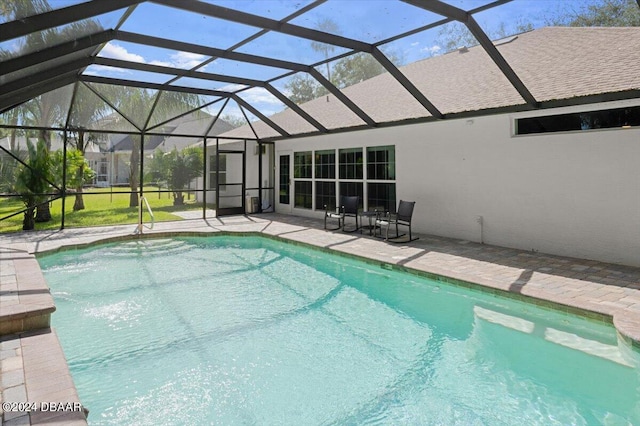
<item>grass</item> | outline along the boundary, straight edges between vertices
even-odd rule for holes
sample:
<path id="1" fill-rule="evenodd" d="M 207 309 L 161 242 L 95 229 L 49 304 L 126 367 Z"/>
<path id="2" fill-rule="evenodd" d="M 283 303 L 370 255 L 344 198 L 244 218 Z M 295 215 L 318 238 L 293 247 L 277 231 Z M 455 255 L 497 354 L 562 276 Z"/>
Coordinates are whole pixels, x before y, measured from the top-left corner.
<path id="1" fill-rule="evenodd" d="M 134 224 L 138 222 L 138 207 L 129 207 L 129 193 L 112 193 L 110 188 L 103 188 L 99 189 L 87 189 L 92 194 L 83 194 L 85 209 L 73 212 L 73 207 L 75 195 L 67 196 L 65 203 L 65 227 L 83 227 L 125 224 Z M 195 201 L 193 194 L 189 200 L 185 194 L 185 204 L 181 206 L 173 206 L 173 199 L 170 193 L 153 193 L 158 188 L 145 188 L 145 194 L 152 210 L 156 222 L 179 220 L 183 219 L 172 212 L 198 209 L 202 209 L 202 204 Z M 46 230 L 59 229 L 61 222 L 62 200 L 56 200 L 51 203 L 52 220 L 45 223 L 36 223 L 36 230 Z M 25 207 L 20 199 L 12 197 L 8 198 L 4 197 L 0 199 L 0 219 L 21 210 Z M 23 213 L 7 219 L 0 221 L 0 233 L 22 231 Z M 143 221 L 149 224 L 150 218 L 145 206 L 143 210 Z M 126 191 L 126 189 L 114 188 L 114 191 Z"/>

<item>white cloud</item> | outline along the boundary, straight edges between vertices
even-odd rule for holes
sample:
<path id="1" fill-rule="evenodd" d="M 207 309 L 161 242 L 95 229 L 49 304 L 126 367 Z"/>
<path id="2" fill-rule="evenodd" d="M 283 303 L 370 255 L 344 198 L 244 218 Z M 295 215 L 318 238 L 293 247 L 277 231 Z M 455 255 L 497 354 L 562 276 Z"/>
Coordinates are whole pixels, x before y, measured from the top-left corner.
<path id="1" fill-rule="evenodd" d="M 244 119 L 244 116 L 242 112 L 238 106 L 234 103 L 229 103 L 224 109 L 221 113 L 221 117 L 228 115 L 233 117 L 240 118 Z"/>
<path id="2" fill-rule="evenodd" d="M 124 60 L 141 63 L 146 63 L 145 59 L 140 55 L 128 52 L 126 48 L 111 42 L 108 42 L 100 52 L 99 56 L 114 59 Z"/>
<path id="3" fill-rule="evenodd" d="M 440 54 L 441 48 L 441 47 L 437 45 L 433 45 L 433 46 L 423 48 L 421 51 L 426 52 L 433 56 Z"/>
<path id="4" fill-rule="evenodd" d="M 414 47 L 419 45 L 421 43 L 417 42 L 414 42 L 409 45 L 412 47 Z"/>
<path id="5" fill-rule="evenodd" d="M 239 84 L 238 84 L 230 84 L 217 88 L 217 90 L 228 92 L 234 92 L 243 88 L 247 86 Z"/>
<path id="6" fill-rule="evenodd" d="M 179 52 L 171 55 L 171 59 L 175 67 L 181 68 L 190 69 L 198 65 L 204 61 L 207 57 L 203 55 L 195 53 L 185 52 Z"/>
<path id="7" fill-rule="evenodd" d="M 190 69 L 198 65 L 208 58 L 204 55 L 195 53 L 183 52 L 179 52 L 172 54 L 168 60 L 155 59 L 150 61 L 146 59 L 141 55 L 129 52 L 126 48 L 115 43 L 109 42 L 101 51 L 99 56 L 115 59 L 130 61 L 140 63 L 146 63 L 154 65 L 179 68 L 186 69 Z"/>
<path id="8" fill-rule="evenodd" d="M 156 60 L 152 60 L 154 61 L 150 61 L 149 64 L 153 65 L 169 67 L 171 67 L 174 65 L 170 62 Z"/>
<path id="9" fill-rule="evenodd" d="M 253 105 L 258 104 L 282 105 L 280 101 L 264 88 L 253 88 L 242 92 L 240 95 L 244 100 Z"/>
<path id="10" fill-rule="evenodd" d="M 121 68 L 117 68 L 108 66 L 96 65 L 92 65 L 85 70 L 85 74 L 90 75 L 103 76 L 106 74 L 113 73 L 128 74 L 132 74 L 130 70 Z"/>

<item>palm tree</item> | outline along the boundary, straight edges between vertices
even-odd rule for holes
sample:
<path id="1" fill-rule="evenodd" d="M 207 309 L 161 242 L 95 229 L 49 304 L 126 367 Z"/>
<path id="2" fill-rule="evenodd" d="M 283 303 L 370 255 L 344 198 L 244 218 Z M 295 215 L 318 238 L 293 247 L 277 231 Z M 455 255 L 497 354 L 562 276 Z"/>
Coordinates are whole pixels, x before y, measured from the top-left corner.
<path id="1" fill-rule="evenodd" d="M 27 143 L 28 151 L 28 155 L 26 164 L 20 167 L 16 177 L 16 190 L 20 195 L 26 209 L 24 213 L 23 226 L 23 230 L 34 230 L 36 221 L 35 212 L 36 207 L 42 204 L 48 204 L 46 198 L 43 194 L 49 189 L 50 171 L 50 161 L 49 154 L 44 140 L 40 139 L 35 147 L 29 140 Z"/>
<path id="2" fill-rule="evenodd" d="M 62 106 L 58 95 L 55 91 L 38 96 L 36 101 L 23 104 L 22 109 L 16 112 L 22 118 L 23 124 L 42 127 L 39 131 L 39 140 L 43 141 L 48 152 L 51 148 L 51 132 L 43 128 L 49 127 L 51 123 L 61 122 L 66 112 Z M 53 10 L 46 0 L 15 0 L 10 2 L 4 2 L 0 12 L 8 20 L 15 20 Z M 55 28 L 33 32 L 20 41 L 19 51 L 27 51 L 34 52 L 56 44 L 61 40 L 61 35 Z M 46 222 L 52 219 L 49 207 L 49 203 L 40 203 L 37 208 L 36 222 Z M 46 187 L 42 193 L 47 193 L 50 187 Z"/>
<path id="3" fill-rule="evenodd" d="M 71 122 L 76 134 L 74 147 L 84 158 L 84 156 L 89 145 L 95 142 L 95 138 L 87 134 L 86 126 L 90 123 L 98 121 L 102 117 L 105 112 L 110 111 L 107 104 L 87 89 L 81 83 L 77 83 L 77 88 L 71 112 Z M 73 211 L 83 210 L 85 208 L 83 196 L 83 187 L 86 182 L 84 178 L 85 174 L 84 167 L 83 165 L 76 170 L 74 180 L 76 184 L 75 191 L 75 199 L 73 207 Z"/>
<path id="4" fill-rule="evenodd" d="M 174 206 L 180 205 L 184 205 L 184 196 L 183 191 L 192 180 L 202 175 L 203 153 L 202 148 L 192 147 L 187 147 L 179 153 L 176 148 L 169 153 L 165 154 L 168 158 L 169 169 L 168 178 L 168 183 L 173 190 Z"/>
<path id="5" fill-rule="evenodd" d="M 328 18 L 320 19 L 316 25 L 319 30 L 329 33 L 338 33 L 339 27 L 336 22 Z M 311 47 L 314 51 L 323 53 L 325 58 L 328 59 L 330 54 L 335 50 L 334 46 L 329 44 L 313 41 L 311 43 Z M 327 89 L 323 86 L 319 86 L 317 90 L 317 96 L 328 94 Z M 331 69 L 328 61 L 325 65 L 326 65 L 327 80 L 331 82 Z M 329 100 L 329 96 L 327 96 L 327 103 Z"/>
<path id="6" fill-rule="evenodd" d="M 147 111 L 151 110 L 150 106 L 156 103 L 152 114 L 170 118 L 176 116 L 178 111 L 197 108 L 200 104 L 199 95 L 167 91 L 155 94 L 147 90 L 133 87 L 113 87 L 116 101 L 116 108 L 130 121 L 141 127 L 148 119 Z M 141 183 L 139 175 L 140 157 L 142 149 L 142 139 L 141 134 L 131 134 L 133 144 L 130 159 L 130 173 L 129 177 L 130 189 L 130 207 L 138 207 L 138 191 Z M 156 96 L 163 96 L 160 101 L 156 102 Z"/>
<path id="7" fill-rule="evenodd" d="M 59 91 L 53 91 L 39 96 L 35 102 L 29 102 L 15 109 L 14 118 L 14 125 L 18 123 L 19 117 L 24 124 L 38 126 L 42 128 L 39 132 L 39 138 L 44 140 L 47 151 L 51 151 L 51 131 L 44 129 L 55 123 L 64 123 L 68 109 L 68 98 L 61 99 Z M 88 19 L 70 24 L 61 30 L 49 29 L 32 33 L 24 38 L 20 50 L 36 51 L 74 38 L 79 34 L 89 34 L 98 32 L 103 29 L 99 22 Z M 0 14 L 9 20 L 18 19 L 52 10 L 47 0 L 14 0 L 10 2 L 4 2 L 0 10 Z M 77 117 L 80 122 L 90 122 L 104 111 L 94 97 L 83 97 L 81 93 L 75 100 Z M 43 222 L 51 220 L 48 202 L 37 207 L 36 221 Z M 76 190 L 76 199 L 74 205 L 74 210 L 84 209 L 81 185 Z M 80 129 L 77 141 L 76 148 L 84 155 L 86 148 L 84 137 L 84 132 Z M 79 175 L 74 179 L 78 182 L 82 182 L 83 171 L 79 170 Z M 15 139 L 15 131 L 12 135 L 12 140 Z"/>
<path id="8" fill-rule="evenodd" d="M 334 21 L 328 18 L 325 18 L 318 21 L 316 25 L 317 29 L 329 33 L 338 33 L 339 29 L 338 24 Z M 314 51 L 323 53 L 325 58 L 328 59 L 330 54 L 335 50 L 335 47 L 332 45 L 315 41 L 311 41 L 311 47 Z M 330 67 L 328 62 L 326 63 L 327 75 L 327 79 L 331 81 Z"/>

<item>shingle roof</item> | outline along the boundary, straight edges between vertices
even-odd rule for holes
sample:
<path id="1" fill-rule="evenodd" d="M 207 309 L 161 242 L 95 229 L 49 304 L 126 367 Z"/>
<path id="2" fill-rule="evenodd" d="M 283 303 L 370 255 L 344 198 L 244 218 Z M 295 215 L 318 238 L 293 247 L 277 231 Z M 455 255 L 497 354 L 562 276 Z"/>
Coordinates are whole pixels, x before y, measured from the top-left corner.
<path id="1" fill-rule="evenodd" d="M 520 78 L 539 102 L 640 89 L 640 28 L 545 27 L 496 43 L 497 48 Z M 446 114 L 514 106 L 526 104 L 522 98 L 481 47 L 476 46 L 409 64 L 399 68 L 423 94 L 442 112 Z M 344 93 L 377 122 L 399 121 L 431 116 L 409 93 L 403 90 L 395 79 L 386 73 L 343 89 Z M 329 95 L 305 103 L 299 106 L 329 129 L 357 126 L 365 123 L 333 96 Z M 291 133 L 311 132 L 308 124 L 300 119 L 294 111 L 288 109 L 269 118 Z M 262 122 L 251 123 L 261 137 L 278 137 L 278 133 Z M 223 134 L 230 137 L 246 136 L 248 125 Z"/>
<path id="2" fill-rule="evenodd" d="M 161 148 L 165 151 L 169 151 L 175 148 L 179 150 L 196 143 L 203 137 L 173 136 L 176 135 L 203 135 L 211 124 L 213 117 L 207 116 L 194 118 L 190 120 L 181 122 L 172 133 L 174 135 L 168 135 L 164 141 Z M 214 136 L 228 131 L 233 128 L 229 123 L 219 118 L 216 121 L 213 127 L 207 135 Z"/>
<path id="3" fill-rule="evenodd" d="M 158 135 L 154 134 L 150 135 L 145 138 L 145 150 L 153 150 L 159 148 L 166 152 L 170 151 L 174 148 L 181 149 L 196 144 L 203 136 L 213 121 L 214 117 L 203 112 L 197 112 L 181 117 L 171 123 L 170 129 L 165 129 L 168 133 L 165 135 Z M 130 151 L 133 146 L 133 140 L 131 135 L 123 135 L 113 134 L 113 151 Z M 217 119 L 214 125 L 209 131 L 208 136 L 214 136 L 232 129 L 231 125 L 222 119 Z"/>

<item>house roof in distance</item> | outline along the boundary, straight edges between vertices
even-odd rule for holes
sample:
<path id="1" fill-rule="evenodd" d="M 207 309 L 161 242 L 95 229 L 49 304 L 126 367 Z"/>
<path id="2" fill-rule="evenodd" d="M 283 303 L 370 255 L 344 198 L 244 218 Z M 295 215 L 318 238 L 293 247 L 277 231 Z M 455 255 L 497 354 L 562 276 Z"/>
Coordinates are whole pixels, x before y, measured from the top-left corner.
<path id="1" fill-rule="evenodd" d="M 195 145 L 200 142 L 205 135 L 210 136 L 215 136 L 232 129 L 232 126 L 222 118 L 217 118 L 200 111 L 196 113 L 190 113 L 179 118 L 166 125 L 161 134 L 153 134 L 146 136 L 144 144 L 145 150 L 152 151 L 158 148 L 166 152 L 176 149 L 180 150 L 188 146 Z M 133 147 L 133 140 L 131 135 L 120 134 L 111 136 L 113 151 L 131 151 Z"/>

